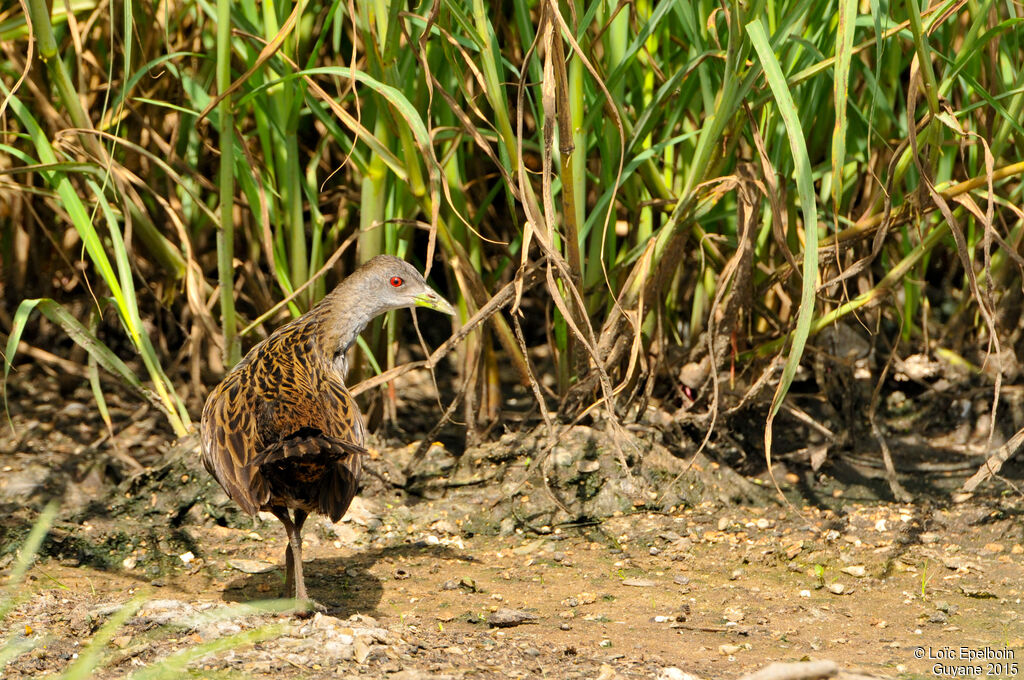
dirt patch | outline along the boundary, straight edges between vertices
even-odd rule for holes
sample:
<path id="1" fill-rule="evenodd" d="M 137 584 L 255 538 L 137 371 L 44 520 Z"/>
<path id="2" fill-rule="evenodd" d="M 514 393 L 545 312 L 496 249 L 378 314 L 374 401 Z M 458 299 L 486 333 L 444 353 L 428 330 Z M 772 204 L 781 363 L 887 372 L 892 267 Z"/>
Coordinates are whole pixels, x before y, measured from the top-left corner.
<path id="1" fill-rule="evenodd" d="M 672 667 L 706 678 L 738 676 L 772 661 L 824 657 L 869 673 L 929 673 L 936 660 L 916 658 L 919 649 L 996 649 L 1024 655 L 1024 622 L 1021 604 L 1024 567 L 1021 504 L 1014 502 L 935 508 L 895 505 L 852 506 L 840 513 L 813 509 L 690 507 L 671 514 L 639 513 L 539 536 L 519 529 L 503 536 L 464 531 L 486 507 L 432 502 L 396 507 L 372 499 L 359 502 L 348 520 L 334 525 L 321 519 L 306 534 L 310 594 L 327 607 L 327 614 L 305 622 L 290 616 L 231 611 L 226 604 L 277 597 L 283 587 L 283 531 L 271 521 L 244 528 L 190 525 L 184 531 L 193 550 L 182 551 L 166 534 L 137 534 L 113 553 L 121 560 L 117 568 L 79 564 L 72 558 L 42 560 L 30 572 L 30 594 L 7 618 L 8 641 L 22 638 L 46 642 L 8 664 L 4 677 L 27 678 L 64 668 L 117 608 L 141 593 L 148 603 L 120 629 L 104 650 L 108 655 L 101 677 L 113 677 L 195 645 L 280 623 L 277 637 L 193 662 L 196 671 L 236 670 L 248 677 L 392 676 L 406 670 L 455 677 L 654 677 Z M 492 627 L 488 619 L 505 608 L 529 614 L 520 626 Z M 80 531 L 97 534 L 91 522 Z"/>
<path id="2" fill-rule="evenodd" d="M 32 678 L 69 668 L 96 642 L 102 658 L 97 677 L 117 677 L 157 665 L 204 677 L 226 674 L 249 678 L 367 677 L 400 680 L 436 677 L 664 678 L 741 676 L 772 662 L 830 658 L 853 673 L 938 678 L 978 667 L 990 678 L 1024 672 L 1024 504 L 1017 493 L 991 493 L 956 504 L 947 499 L 974 465 L 924 469 L 907 487 L 931 491 L 912 504 L 879 502 L 886 487 L 876 460 L 860 465 L 855 457 L 836 457 L 817 469 L 799 464 L 799 455 L 782 456 L 776 475 L 792 505 L 782 502 L 765 474 L 740 477 L 720 463 L 699 457 L 692 466 L 643 431 L 614 443 L 605 432 L 576 426 L 552 440 L 539 430 L 456 453 L 437 441 L 420 452 L 420 445 L 374 447 L 363 492 L 341 523 L 313 517 L 305 533 L 306 577 L 310 593 L 327 611 L 303 620 L 272 605 L 247 606 L 282 594 L 284 532 L 274 519 L 242 516 L 198 464 L 194 439 L 172 440 L 158 430 L 139 428 L 126 450 L 146 461 L 146 470 L 133 473 L 110 454 L 90 410 L 68 405 L 52 410 L 50 421 L 16 411 L 14 432 L 37 432 L 30 441 L 15 435 L 0 443 L 0 569 L 8 572 L 42 502 L 56 494 L 66 503 L 23 588 L 2 595 L 13 607 L 4 619 L 0 650 L 12 650 L 3 678 Z M 1018 480 L 1020 470 L 1011 464 L 1003 473 Z M 1003 658 L 965 659 L 967 653 Z"/>

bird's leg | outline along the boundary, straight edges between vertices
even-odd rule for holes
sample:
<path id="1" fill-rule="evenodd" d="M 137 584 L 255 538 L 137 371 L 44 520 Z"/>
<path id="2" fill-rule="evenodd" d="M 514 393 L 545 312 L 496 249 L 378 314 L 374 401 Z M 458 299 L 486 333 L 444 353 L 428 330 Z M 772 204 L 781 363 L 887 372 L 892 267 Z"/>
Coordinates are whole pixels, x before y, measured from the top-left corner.
<path id="1" fill-rule="evenodd" d="M 294 567 L 293 554 L 291 546 L 291 540 L 289 535 L 287 548 L 286 549 L 286 581 L 284 591 L 284 596 L 288 597 L 292 595 L 294 591 Z"/>
<path id="2" fill-rule="evenodd" d="M 286 548 L 286 571 L 285 596 L 292 596 L 295 582 L 295 561 L 293 551 L 293 535 L 295 532 L 295 525 L 292 520 L 286 507 L 279 506 L 271 507 L 271 511 L 281 522 L 285 529 L 288 542 Z"/>
<path id="3" fill-rule="evenodd" d="M 308 514 L 304 510 L 296 509 L 291 517 L 286 507 L 279 506 L 271 509 L 273 513 L 283 524 L 288 537 L 288 545 L 286 549 L 286 577 L 285 592 L 286 596 L 294 595 L 299 607 L 299 616 L 307 616 L 316 611 L 326 611 L 323 606 L 309 599 L 306 592 L 302 567 L 302 544 L 301 531 Z"/>
<path id="4" fill-rule="evenodd" d="M 299 509 L 294 509 L 294 517 L 293 528 L 289 538 L 289 548 L 294 564 L 293 572 L 295 580 L 295 596 L 297 600 L 302 601 L 308 600 L 305 586 L 302 565 L 302 544 L 301 531 L 304 523 L 307 517 L 307 513 Z"/>

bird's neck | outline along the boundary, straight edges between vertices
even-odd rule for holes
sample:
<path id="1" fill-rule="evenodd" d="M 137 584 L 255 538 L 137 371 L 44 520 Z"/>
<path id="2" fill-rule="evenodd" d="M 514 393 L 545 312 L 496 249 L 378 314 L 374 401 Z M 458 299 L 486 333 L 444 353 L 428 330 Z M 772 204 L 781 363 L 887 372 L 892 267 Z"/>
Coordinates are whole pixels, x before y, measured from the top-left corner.
<path id="1" fill-rule="evenodd" d="M 312 311 L 319 317 L 322 347 L 332 355 L 340 354 L 344 355 L 371 320 L 385 310 L 381 309 L 358 276 L 350 276 L 329 293 Z"/>

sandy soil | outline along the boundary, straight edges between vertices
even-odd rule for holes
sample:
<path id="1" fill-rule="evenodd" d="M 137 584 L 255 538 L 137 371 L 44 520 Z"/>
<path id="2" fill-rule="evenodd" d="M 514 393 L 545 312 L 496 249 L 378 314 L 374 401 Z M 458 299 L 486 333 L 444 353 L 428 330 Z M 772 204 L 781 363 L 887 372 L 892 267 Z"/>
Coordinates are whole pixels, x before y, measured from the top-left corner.
<path id="1" fill-rule="evenodd" d="M 1024 676 L 1024 500 L 1001 484 L 958 504 L 950 501 L 950 476 L 908 505 L 879 502 L 858 485 L 835 480 L 836 467 L 778 469 L 788 498 L 813 498 L 813 504 L 783 502 L 762 477 L 767 502 L 736 506 L 706 500 L 652 513 L 640 505 L 605 520 L 541 526 L 502 515 L 494 505 L 509 488 L 498 484 L 453 486 L 433 501 L 370 485 L 341 523 L 310 519 L 305 533 L 307 586 L 327 611 L 307 619 L 252 603 L 278 597 L 283 589 L 284 532 L 274 520 L 239 517 L 195 462 L 194 441 L 178 451 L 155 413 L 122 407 L 115 453 L 84 399 L 15 401 L 11 428 L 0 440 L 0 578 L 5 580 L 44 499 L 62 497 L 62 511 L 24 585 L 0 594 L 0 650 L 0 677 L 20 680 L 60 672 L 98 652 L 96 678 L 162 671 L 166 677 L 310 678 L 349 677 L 412 680 L 416 678 L 737 678 L 775 661 L 834 660 L 849 676 L 942 678 L 972 672 L 992 679 Z M 129 476 L 124 457 L 140 460 L 150 471 L 112 486 L 118 476 Z M 518 498 L 520 509 L 541 504 L 543 488 Z M 381 461 L 410 455 L 407 449 L 379 451 Z M 160 461 L 178 455 L 186 467 L 159 467 Z"/>
<path id="2" fill-rule="evenodd" d="M 335 525 L 322 521 L 306 534 L 310 594 L 327 607 L 327 615 L 304 621 L 288 615 L 250 615 L 228 611 L 226 621 L 192 621 L 199 613 L 216 614 L 225 604 L 275 597 L 283 587 L 283 531 L 271 521 L 249 529 L 188 526 L 176 537 L 150 526 L 116 550 L 121 569 L 98 569 L 69 558 L 43 559 L 32 568 L 24 599 L 4 621 L 9 641 L 23 637 L 41 644 L 10 662 L 3 677 L 25 678 L 63 669 L 117 607 L 140 595 L 151 602 L 114 633 L 100 677 L 113 677 L 193 645 L 274 622 L 285 624 L 281 637 L 194 661 L 195 672 L 234 668 L 247 677 L 393 677 L 398 670 L 459 677 L 654 677 L 673 667 L 704 678 L 735 677 L 775 660 L 828 659 L 864 673 L 936 677 L 934 656 L 947 649 L 992 650 L 1024 662 L 1024 551 L 1019 502 L 927 509 L 906 505 L 852 505 L 842 514 L 809 509 L 695 507 L 670 515 L 640 513 L 546 535 L 463 535 L 472 514 L 454 516 L 440 504 L 393 508 L 372 500 L 359 502 L 348 520 Z M 116 526 L 97 520 L 79 529 L 87 535 L 114 535 L 130 526 L 132 517 Z M 517 610 L 523 623 L 506 627 L 489 626 L 488 619 L 503 609 Z M 1013 677 L 1010 670 L 986 673 L 986 677 Z M 944 660 L 958 667 L 976 665 L 961 659 Z"/>

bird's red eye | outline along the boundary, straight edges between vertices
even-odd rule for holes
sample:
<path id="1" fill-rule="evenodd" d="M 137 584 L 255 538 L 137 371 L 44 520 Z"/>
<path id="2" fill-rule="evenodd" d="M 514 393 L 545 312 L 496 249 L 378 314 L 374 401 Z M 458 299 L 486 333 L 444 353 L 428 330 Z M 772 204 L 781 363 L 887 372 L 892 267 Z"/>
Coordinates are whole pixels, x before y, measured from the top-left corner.
<path id="1" fill-rule="evenodd" d="M 400 287 L 404 284 L 404 280 L 398 276 L 393 276 L 390 280 L 390 284 L 394 287 Z"/>

